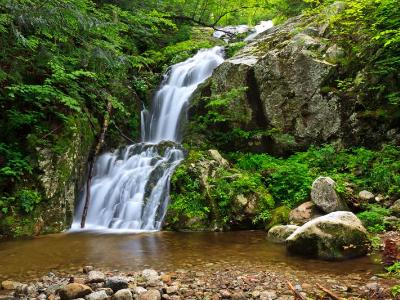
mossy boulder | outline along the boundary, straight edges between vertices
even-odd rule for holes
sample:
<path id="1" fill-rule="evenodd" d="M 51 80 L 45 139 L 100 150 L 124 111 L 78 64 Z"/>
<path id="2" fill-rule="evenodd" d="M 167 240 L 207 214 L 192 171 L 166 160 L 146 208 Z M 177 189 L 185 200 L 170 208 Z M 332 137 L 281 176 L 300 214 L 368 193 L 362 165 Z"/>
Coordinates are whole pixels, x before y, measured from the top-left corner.
<path id="1" fill-rule="evenodd" d="M 313 257 L 325 260 L 343 260 L 362 256 L 367 254 L 370 246 L 370 242 L 368 238 L 366 229 L 363 227 L 362 223 L 353 213 L 344 211 L 338 211 L 315 219 L 300 227 L 289 236 L 286 240 L 287 249 L 290 253 L 300 255 Z"/>
<path id="2" fill-rule="evenodd" d="M 295 231 L 299 228 L 299 226 L 293 225 L 279 225 L 272 227 L 268 232 L 268 240 L 269 240 L 275 243 L 284 243 L 287 238 Z"/>

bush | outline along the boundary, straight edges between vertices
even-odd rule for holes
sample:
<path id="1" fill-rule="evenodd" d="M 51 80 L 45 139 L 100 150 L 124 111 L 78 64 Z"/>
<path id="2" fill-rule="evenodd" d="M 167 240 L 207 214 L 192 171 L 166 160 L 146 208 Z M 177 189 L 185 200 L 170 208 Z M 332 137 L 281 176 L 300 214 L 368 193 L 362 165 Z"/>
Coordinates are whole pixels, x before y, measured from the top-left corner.
<path id="1" fill-rule="evenodd" d="M 358 214 L 357 213 L 358 218 L 362 221 L 364 225 L 369 231 L 377 233 L 377 232 L 381 232 L 385 230 L 385 225 L 384 218 L 389 215 L 390 215 L 390 210 L 379 206 L 380 205 L 369 205 L 367 210 Z"/>
<path id="2" fill-rule="evenodd" d="M 28 213 L 34 210 L 34 208 L 42 201 L 41 197 L 39 193 L 35 191 L 27 189 L 21 189 L 23 190 L 19 190 L 16 194 L 16 198 L 20 206 L 25 213 Z"/>

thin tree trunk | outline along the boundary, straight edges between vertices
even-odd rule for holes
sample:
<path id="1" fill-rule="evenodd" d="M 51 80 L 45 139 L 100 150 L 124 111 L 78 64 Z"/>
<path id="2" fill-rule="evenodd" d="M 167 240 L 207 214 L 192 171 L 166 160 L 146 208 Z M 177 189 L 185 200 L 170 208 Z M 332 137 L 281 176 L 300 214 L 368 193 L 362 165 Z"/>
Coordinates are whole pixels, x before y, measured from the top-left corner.
<path id="1" fill-rule="evenodd" d="M 85 226 L 90 200 L 90 188 L 91 182 L 93 175 L 94 162 L 96 158 L 100 152 L 104 143 L 105 137 L 109 124 L 112 107 L 111 101 L 108 101 L 107 106 L 107 110 L 105 114 L 100 134 L 95 148 L 91 152 L 89 159 L 89 164 L 88 177 L 86 185 L 86 192 L 85 203 L 82 216 L 81 223 L 81 228 L 84 228 Z"/>

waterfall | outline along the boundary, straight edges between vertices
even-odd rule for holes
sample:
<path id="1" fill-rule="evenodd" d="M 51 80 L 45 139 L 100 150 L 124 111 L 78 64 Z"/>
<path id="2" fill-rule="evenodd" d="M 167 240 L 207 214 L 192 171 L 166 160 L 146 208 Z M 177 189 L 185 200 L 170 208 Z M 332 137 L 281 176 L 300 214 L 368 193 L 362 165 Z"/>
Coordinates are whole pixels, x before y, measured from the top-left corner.
<path id="1" fill-rule="evenodd" d="M 169 199 L 169 187 L 171 174 L 184 157 L 182 149 L 179 144 L 182 138 L 182 124 L 185 120 L 190 97 L 196 89 L 198 85 L 210 77 L 214 69 L 223 62 L 223 50 L 220 46 L 199 51 L 196 55 L 183 62 L 172 66 L 165 75 L 160 88 L 153 99 L 151 112 L 144 107 L 141 113 L 141 128 L 142 142 L 114 152 L 106 153 L 98 157 L 95 164 L 94 174 L 90 187 L 90 200 L 85 229 L 144 231 L 152 231 L 160 229 L 165 216 Z M 84 191 L 76 210 L 71 230 L 79 230 L 86 195 Z"/>

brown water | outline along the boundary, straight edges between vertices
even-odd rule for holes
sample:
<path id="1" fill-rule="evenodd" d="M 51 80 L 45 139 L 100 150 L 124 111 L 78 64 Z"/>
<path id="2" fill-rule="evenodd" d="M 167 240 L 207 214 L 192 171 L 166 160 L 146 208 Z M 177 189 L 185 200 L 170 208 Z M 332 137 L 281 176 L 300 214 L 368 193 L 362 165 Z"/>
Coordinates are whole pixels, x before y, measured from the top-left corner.
<path id="1" fill-rule="evenodd" d="M 259 231 L 243 231 L 241 232 L 209 233 L 178 233 L 166 232 L 131 234 L 123 234 L 69 233 L 44 236 L 28 240 L 0 242 L 0 279 L 29 279 L 41 276 L 51 271 L 75 272 L 85 265 L 93 265 L 102 269 L 126 271 L 136 271 L 147 267 L 151 267 L 161 271 L 171 271 L 183 268 L 200 268 L 222 267 L 232 265 L 239 266 L 247 269 L 252 268 L 282 270 L 301 270 L 305 272 L 337 275 L 354 274 L 372 274 L 380 270 L 380 266 L 374 263 L 372 258 L 366 257 L 343 262 L 327 262 L 288 256 L 283 246 L 267 242 L 265 232 Z"/>

